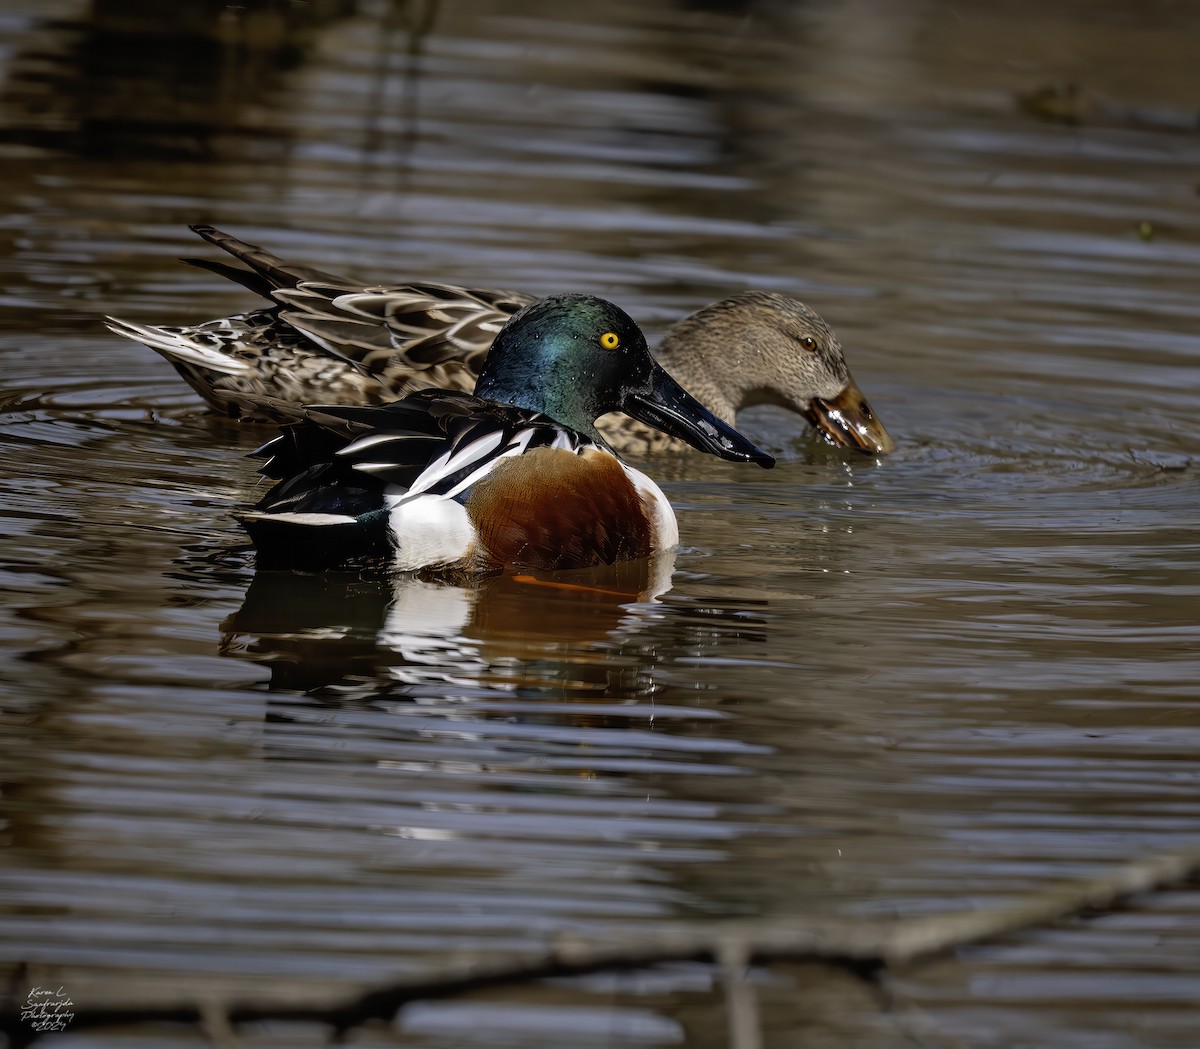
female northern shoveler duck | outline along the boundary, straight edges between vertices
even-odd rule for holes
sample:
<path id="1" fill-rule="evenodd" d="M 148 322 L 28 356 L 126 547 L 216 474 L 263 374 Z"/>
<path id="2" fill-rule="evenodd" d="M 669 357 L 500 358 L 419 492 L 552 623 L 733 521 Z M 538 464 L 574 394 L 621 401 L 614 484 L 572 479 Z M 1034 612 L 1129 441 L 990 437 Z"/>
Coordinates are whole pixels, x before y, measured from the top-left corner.
<path id="1" fill-rule="evenodd" d="M 387 558 L 399 569 L 475 574 L 519 567 L 538 569 L 584 568 L 640 558 L 674 547 L 679 538 L 674 513 L 656 483 L 615 456 L 593 425 L 598 416 L 618 409 L 720 458 L 772 466 L 775 461 L 698 403 L 654 361 L 636 324 L 614 304 L 591 296 L 563 295 L 543 299 L 521 309 L 499 333 L 484 364 L 474 393 L 428 389 L 382 406 L 296 407 L 276 402 L 275 408 L 301 420 L 255 453 L 269 460 L 261 471 L 279 483 L 242 520 L 259 552 L 259 567 L 318 567 L 357 558 Z"/>
<path id="2" fill-rule="evenodd" d="M 295 265 L 208 226 L 192 226 L 193 231 L 247 265 L 248 269 L 203 259 L 185 260 L 233 279 L 274 302 L 273 306 L 191 327 L 151 327 L 108 318 L 109 329 L 160 352 L 211 407 L 222 414 L 279 421 L 280 409 L 248 405 L 230 394 L 249 393 L 297 404 L 333 401 L 354 404 L 380 404 L 423 388 L 472 390 L 492 340 L 511 315 L 535 299 L 525 293 L 464 288 L 432 282 L 370 287 L 305 266 Z M 678 323 L 664 338 L 656 356 L 721 419 L 733 426 L 741 408 L 772 403 L 802 414 L 833 443 L 875 454 L 892 451 L 893 443 L 850 375 L 838 340 L 821 317 L 800 302 L 776 293 L 751 291 L 716 302 Z M 624 452 L 646 452 L 676 441 L 620 416 L 599 425 L 612 444 Z"/>

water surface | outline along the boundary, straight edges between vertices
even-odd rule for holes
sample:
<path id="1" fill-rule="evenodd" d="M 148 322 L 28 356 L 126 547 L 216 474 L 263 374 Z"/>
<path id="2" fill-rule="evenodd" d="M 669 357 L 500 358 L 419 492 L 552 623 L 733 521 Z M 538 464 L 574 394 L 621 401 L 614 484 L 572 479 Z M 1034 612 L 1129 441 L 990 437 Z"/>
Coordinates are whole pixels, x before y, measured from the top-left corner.
<path id="1" fill-rule="evenodd" d="M 537 949 L 556 934 L 715 916 L 911 917 L 1001 901 L 1200 838 L 1197 413 L 1200 403 L 1200 228 L 1194 7 L 1167 3 L 643 4 L 573 12 L 558 4 L 317 4 L 283 14 L 182 3 L 146 22 L 135 3 L 0 4 L 0 337 L 3 743 L 5 846 L 0 863 L 0 956 L 12 980 L 61 985 L 79 1002 L 146 1001 L 186 993 L 331 996 L 476 950 L 494 958 Z M 229 510 L 254 498 L 253 432 L 212 418 L 155 354 L 103 332 L 104 312 L 148 322 L 197 321 L 248 307 L 244 291 L 174 260 L 211 252 L 184 229 L 201 220 L 335 272 L 613 296 L 654 334 L 696 306 L 749 286 L 802 296 L 837 329 L 860 384 L 900 447 L 879 462 L 823 448 L 782 411 L 752 410 L 741 425 L 782 458 L 771 474 L 689 454 L 644 462 L 678 508 L 683 545 L 673 561 L 640 567 L 599 596 L 502 582 L 474 592 L 402 579 L 261 574 Z M 768 1046 L 1016 1045 L 1194 1046 L 1200 1023 L 1196 893 L 1180 889 L 1108 916 L 1041 929 L 894 978 L 895 1010 L 845 976 L 780 966 L 758 988 Z M 726 1045 L 718 975 L 681 966 L 414 1007 L 375 1041 L 426 1046 Z M 1072 124 L 1043 119 L 1018 97 L 1073 80 L 1088 92 Z M 60 1037 L 62 1046 L 202 1044 L 185 1031 L 131 1030 Z M 263 1030 L 245 1044 L 317 1044 L 321 1032 Z"/>

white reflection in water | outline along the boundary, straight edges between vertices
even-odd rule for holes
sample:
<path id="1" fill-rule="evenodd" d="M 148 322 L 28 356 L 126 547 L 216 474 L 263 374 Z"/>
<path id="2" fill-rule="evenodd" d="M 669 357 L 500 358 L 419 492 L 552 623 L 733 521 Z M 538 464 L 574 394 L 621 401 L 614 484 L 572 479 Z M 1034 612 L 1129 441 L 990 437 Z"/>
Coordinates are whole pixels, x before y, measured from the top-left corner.
<path id="1" fill-rule="evenodd" d="M 269 572 L 256 573 L 242 608 L 224 623 L 223 652 L 259 660 L 276 669 L 291 668 L 275 682 L 282 688 L 336 688 L 345 696 L 364 680 L 426 688 L 436 685 L 512 692 L 528 679 L 523 668 L 598 644 L 615 645 L 659 613 L 659 601 L 670 589 L 675 555 L 672 551 L 652 559 L 581 571 L 534 574 L 519 572 L 487 577 L 463 586 L 401 574 L 378 578 Z M 553 678 L 541 677 L 542 686 L 552 686 Z"/>

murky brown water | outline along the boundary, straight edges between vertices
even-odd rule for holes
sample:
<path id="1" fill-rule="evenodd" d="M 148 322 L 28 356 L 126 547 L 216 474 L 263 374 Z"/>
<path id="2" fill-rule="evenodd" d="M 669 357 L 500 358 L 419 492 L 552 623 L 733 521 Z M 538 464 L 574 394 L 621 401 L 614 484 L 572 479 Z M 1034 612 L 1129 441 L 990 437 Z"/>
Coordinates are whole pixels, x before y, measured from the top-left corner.
<path id="1" fill-rule="evenodd" d="M 184 987 L 325 994 L 423 967 L 462 949 L 521 952 L 562 931 L 708 915 L 908 916 L 979 905 L 1200 839 L 1200 498 L 1196 479 L 1200 398 L 1200 8 L 1162 1 L 609 5 L 590 15 L 561 4 L 466 1 L 417 11 L 381 4 L 260 5 L 0 2 L 0 413 L 5 847 L 0 855 L 0 957 L 84 1001 L 143 999 Z M 653 332 L 694 307 L 746 286 L 797 293 L 827 316 L 900 450 L 877 464 L 816 447 L 782 413 L 760 409 L 741 422 L 785 460 L 770 475 L 696 456 L 647 463 L 678 508 L 683 540 L 668 591 L 638 604 L 494 587 L 475 594 L 410 582 L 259 576 L 229 511 L 253 493 L 252 434 L 208 418 L 162 360 L 101 330 L 102 312 L 153 322 L 208 319 L 251 303 L 237 288 L 173 260 L 203 251 L 183 226 L 201 220 L 335 271 L 612 295 Z M 894 979 L 902 1001 L 920 1009 L 927 1044 L 1143 1047 L 1200 1045 L 1200 902 L 1182 890 L 1100 919 L 1040 930 Z M 709 970 L 681 967 L 411 1009 L 387 1042 L 427 1046 L 725 1045 L 722 1006 Z M 768 1046 L 910 1046 L 913 1029 L 851 982 L 781 968 L 760 988 Z M 1088 92 L 1076 125 L 1039 120 L 1016 96 L 1074 79 Z M 68 1036 L 62 1046 L 200 1044 L 183 1030 Z M 320 1036 L 295 1030 L 253 1035 L 249 1044 L 307 1044 Z"/>

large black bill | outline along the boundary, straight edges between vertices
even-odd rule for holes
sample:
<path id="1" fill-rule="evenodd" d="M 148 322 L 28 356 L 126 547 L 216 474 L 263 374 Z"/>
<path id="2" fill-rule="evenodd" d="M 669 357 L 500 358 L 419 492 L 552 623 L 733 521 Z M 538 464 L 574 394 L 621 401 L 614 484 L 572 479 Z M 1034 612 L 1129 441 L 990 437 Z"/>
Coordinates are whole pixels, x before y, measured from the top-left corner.
<path id="1" fill-rule="evenodd" d="M 774 467 L 775 459 L 757 447 L 736 430 L 714 415 L 686 391 L 663 369 L 656 363 L 647 383 L 635 390 L 627 390 L 621 409 L 633 417 L 686 442 L 696 448 L 727 460 L 754 462 L 765 468 Z"/>

